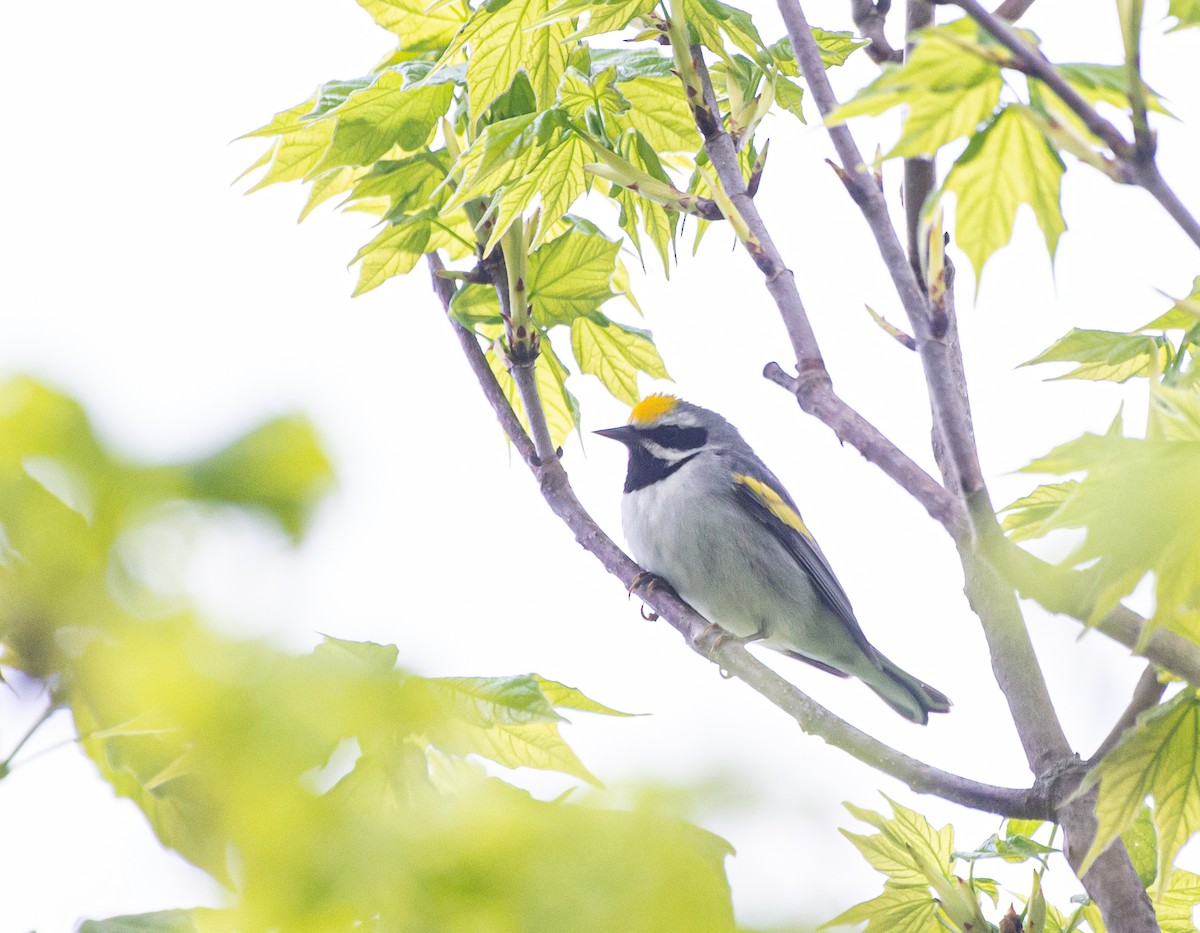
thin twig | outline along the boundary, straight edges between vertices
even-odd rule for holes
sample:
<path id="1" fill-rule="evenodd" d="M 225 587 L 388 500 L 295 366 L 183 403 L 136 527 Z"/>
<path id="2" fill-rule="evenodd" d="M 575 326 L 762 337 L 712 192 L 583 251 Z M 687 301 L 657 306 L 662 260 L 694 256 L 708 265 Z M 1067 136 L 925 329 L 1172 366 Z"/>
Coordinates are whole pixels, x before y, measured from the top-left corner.
<path id="1" fill-rule="evenodd" d="M 802 380 L 788 374 L 776 363 L 768 363 L 763 372 L 765 377 L 795 395 L 804 409 L 828 426 L 841 441 L 852 444 L 866 459 L 878 466 L 927 509 L 930 515 L 947 527 L 955 538 L 965 533 L 966 516 L 960 502 L 873 426 L 858 415 L 827 386 L 816 392 L 806 392 Z"/>
<path id="2" fill-rule="evenodd" d="M 851 0 L 851 9 L 853 21 L 860 35 L 871 41 L 866 48 L 867 55 L 877 64 L 898 63 L 903 60 L 903 52 L 892 47 L 887 39 L 885 32 L 886 17 L 891 5 L 892 0 Z"/>
<path id="3" fill-rule="evenodd" d="M 1005 0 L 995 10 L 994 15 L 999 19 L 1012 23 L 1016 22 L 1033 4 L 1034 0 Z"/>
<path id="4" fill-rule="evenodd" d="M 801 728 L 874 768 L 894 777 L 916 792 L 933 794 L 969 807 L 1012 817 L 1045 819 L 1051 816 L 1050 788 L 1040 785 L 1032 789 L 1015 789 L 983 784 L 939 769 L 898 752 L 840 719 L 752 656 L 744 647 L 729 639 L 713 639 L 709 623 L 666 587 L 638 596 L 682 634 L 689 647 L 738 678 L 796 720 Z M 575 495 L 559 459 L 540 459 L 493 374 L 475 335 L 446 315 L 486 399 L 519 455 L 538 480 L 541 493 L 552 510 L 571 529 L 579 543 L 628 588 L 642 571 L 594 521 Z M 454 283 L 438 274 L 444 268 L 436 255 L 427 256 L 435 292 L 446 312 L 454 293 Z"/>
<path id="5" fill-rule="evenodd" d="M 930 396 L 947 447 L 959 461 L 957 470 L 963 493 L 971 493 L 983 488 L 983 477 L 973 445 L 966 429 L 967 419 L 964 412 L 956 407 L 957 391 L 947 346 L 933 329 L 932 315 L 924 292 L 893 226 L 885 197 L 868 169 L 848 127 L 843 124 L 826 127 L 841 164 L 840 177 L 863 214 L 891 278 L 918 344 Z M 793 0 L 777 0 L 793 49 L 822 117 L 836 109 L 837 103 L 809 25 L 799 4 Z"/>
<path id="6" fill-rule="evenodd" d="M 920 234 L 922 212 L 926 200 L 936 186 L 935 164 L 931 158 L 909 157 L 903 161 L 905 224 L 909 260 L 920 282 L 924 284 L 924 273 L 920 260 L 921 253 Z M 932 26 L 934 22 L 934 5 L 928 0 L 906 0 L 906 34 L 911 37 L 917 31 Z M 906 45 L 904 55 L 907 60 L 916 45 L 911 40 Z"/>
<path id="7" fill-rule="evenodd" d="M 975 533 L 999 533 L 971 434 L 965 391 L 950 342 L 937 329 L 937 321 L 898 240 L 882 194 L 867 169 L 846 125 L 827 128 L 842 163 L 842 179 L 868 222 L 917 339 L 934 415 L 935 433 L 953 458 L 956 489 L 964 494 Z M 968 541 L 956 541 L 966 577 L 967 591 L 987 638 L 997 679 L 1003 690 L 1027 758 L 1041 781 L 1078 762 L 1063 735 L 1013 590 Z M 1099 906 L 1109 928 L 1138 932 L 1157 930 L 1152 909 L 1123 846 L 1111 845 L 1082 879 L 1086 890 Z M 776 0 L 796 56 L 823 117 L 828 116 L 837 103 L 820 58 L 820 53 L 798 0 Z M 1095 834 L 1094 802 L 1083 798 L 1066 801 L 1057 811 L 1067 835 L 1067 853 L 1072 865 L 1079 866 Z"/>
<path id="8" fill-rule="evenodd" d="M 968 494 L 973 525 L 995 526 L 995 516 L 987 496 L 972 432 L 964 384 L 947 329 L 940 328 L 897 237 L 883 194 L 864 165 L 853 137 L 846 125 L 834 125 L 827 129 L 841 160 L 844 180 L 870 227 L 917 340 L 934 414 L 935 429 L 953 463 L 955 486 L 950 491 Z M 993 613 L 978 593 L 975 605 L 988 638 L 995 667 L 1031 766 L 1072 754 L 1061 733 L 1045 681 L 1019 612 L 1010 612 L 1006 602 Z M 776 0 L 795 53 L 823 117 L 838 105 L 820 58 L 820 53 L 800 4 L 794 0 Z M 971 542 L 956 538 L 968 576 L 977 562 L 969 558 Z M 989 577 L 986 589 L 993 597 L 1002 589 Z"/>
<path id="9" fill-rule="evenodd" d="M 965 13 L 985 28 L 995 39 L 1012 52 L 1016 60 L 1015 67 L 1047 85 L 1085 124 L 1092 133 L 1103 141 L 1119 159 L 1128 160 L 1134 156 L 1133 147 L 1113 124 L 1101 116 L 1062 76 L 1050 63 L 1041 52 L 1029 45 L 1005 22 L 987 10 L 976 0 L 953 0 Z"/>
<path id="10" fill-rule="evenodd" d="M 977 0 L 953 0 L 965 13 L 981 25 L 998 41 L 1012 52 L 1016 60 L 1014 67 L 1043 82 L 1081 119 L 1091 132 L 1106 144 L 1120 163 L 1122 180 L 1138 185 L 1151 194 L 1191 240 L 1200 247 L 1200 223 L 1183 204 L 1163 178 L 1154 160 L 1149 136 L 1141 147 L 1129 142 L 1112 123 L 1106 120 L 1079 94 L 1066 81 L 1046 58 L 1037 50 L 1026 44 L 1008 24 L 983 8 Z"/>
<path id="11" fill-rule="evenodd" d="M 13 747 L 6 758 L 0 764 L 0 778 L 6 776 L 12 769 L 12 763 L 17 755 L 25 745 L 42 726 L 57 712 L 62 708 L 57 702 L 51 702 Z"/>
<path id="12" fill-rule="evenodd" d="M 1152 663 L 1145 668 L 1136 685 L 1128 705 L 1087 763 L 1089 768 L 1094 766 L 1119 743 L 1124 733 L 1135 725 L 1138 717 L 1158 704 L 1166 690 L 1166 684 L 1159 680 L 1156 668 Z"/>
<path id="13" fill-rule="evenodd" d="M 935 316 L 898 239 L 883 194 L 867 170 L 848 126 L 836 125 L 827 128 L 842 163 L 842 179 L 868 222 L 917 340 L 934 414 L 935 434 L 948 461 L 944 472 L 954 483 L 951 492 L 963 491 L 971 503 L 972 525 L 995 526 L 995 516 L 987 496 L 973 436 L 962 370 L 946 321 Z M 1008 702 L 1031 767 L 1044 768 L 1057 758 L 1070 757 L 1071 751 L 1059 727 L 1046 684 L 1010 588 L 975 557 L 971 541 L 956 539 L 967 575 L 968 590 L 979 587 L 972 595 L 992 651 L 993 665 Z M 812 33 L 798 0 L 777 0 L 794 52 L 823 117 L 838 106 Z"/>
<path id="14" fill-rule="evenodd" d="M 776 365 L 768 364 L 763 375 L 792 392 L 802 409 L 830 427 L 839 439 L 852 445 L 899 483 L 957 538 L 967 532 L 966 515 L 961 504 L 879 431 L 835 393 L 818 344 L 791 270 L 786 267 L 761 217 L 743 179 L 733 141 L 717 121 L 697 120 L 702 132 L 707 125 L 706 149 L 725 193 L 744 222 L 755 245 L 746 247 L 765 277 L 765 282 L 788 332 L 797 361 L 798 377 L 788 376 Z M 709 74 L 697 47 L 690 50 L 690 63 L 703 88 L 704 113 L 719 113 Z"/>

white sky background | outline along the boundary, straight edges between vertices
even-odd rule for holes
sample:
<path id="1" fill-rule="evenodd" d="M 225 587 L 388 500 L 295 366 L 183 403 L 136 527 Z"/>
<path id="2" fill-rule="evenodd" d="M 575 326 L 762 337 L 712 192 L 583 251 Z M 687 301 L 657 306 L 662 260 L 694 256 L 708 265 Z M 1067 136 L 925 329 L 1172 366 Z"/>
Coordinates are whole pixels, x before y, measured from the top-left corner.
<path id="1" fill-rule="evenodd" d="M 351 302 L 354 274 L 344 266 L 370 234 L 368 217 L 320 210 L 299 228 L 300 187 L 275 187 L 246 199 L 231 181 L 260 154 L 262 141 L 228 143 L 329 80 L 364 74 L 392 43 L 351 0 L 220 0 L 205 4 L 6 3 L 0 10 L 0 65 L 7 93 L 4 218 L 0 230 L 0 374 L 30 372 L 78 396 L 120 449 L 153 460 L 197 456 L 278 412 L 304 410 L 318 423 L 341 480 L 298 552 L 251 522 L 205 534 L 188 577 L 223 628 L 303 651 L 324 634 L 400 644 L 402 665 L 428 676 L 536 672 L 577 686 L 609 705 L 654 715 L 627 721 L 581 716 L 564 733 L 592 770 L 618 793 L 643 781 L 721 786 L 696 816 L 739 850 L 728 866 L 741 923 L 821 920 L 878 892 L 879 881 L 834 827 L 855 826 L 839 801 L 883 809 L 878 789 L 959 830 L 958 847 L 971 848 L 999 827 L 999 820 L 918 796 L 798 731 L 788 718 L 687 650 L 666 623 L 651 623 L 546 510 L 525 468 L 511 458 L 420 270 Z M 753 264 L 715 227 L 693 261 L 687 236 L 668 286 L 654 266 L 634 286 L 681 395 L 724 412 L 789 486 L 845 586 L 869 637 L 891 658 L 952 696 L 956 708 L 923 730 L 901 721 L 863 686 L 769 655 L 776 668 L 858 726 L 913 755 L 991 783 L 1027 784 L 1029 777 L 946 535 L 902 491 L 758 374 L 769 359 L 788 365 L 787 338 Z M 1183 295 L 1200 267 L 1193 247 L 1143 192 L 1118 189 L 1073 163 L 1063 185 L 1067 225 L 1053 278 L 1037 229 L 1023 211 L 1014 244 L 989 264 L 977 308 L 968 264 L 959 253 L 961 324 L 982 456 L 997 505 L 1013 500 L 1035 481 L 1010 471 L 1085 429 L 1102 430 L 1124 396 L 1135 424 L 1143 395 L 1107 385 L 1041 382 L 1050 370 L 1014 369 L 1073 326 L 1134 328 L 1166 308 L 1153 287 Z M 214 902 L 219 894 L 206 876 L 160 849 L 133 804 L 115 799 L 79 752 L 66 746 L 29 762 L 0 784 L 0 933 L 67 931 L 80 918 Z M 764 126 L 773 148 L 758 203 L 798 281 L 840 394 L 930 469 L 927 404 L 917 361 L 871 324 L 864 303 L 898 323 L 903 317 L 861 218 L 822 160 L 831 149 L 814 116 L 805 128 L 784 114 Z M 1124 706 L 1142 665 L 1099 635 L 1077 642 L 1078 624 L 1031 609 L 1029 617 L 1057 706 L 1072 739 L 1086 757 Z M 1160 121 L 1164 175 L 1198 210 L 1196 62 L 1200 30 L 1156 39 L 1166 2 L 1149 4 L 1145 72 L 1183 122 Z M 1114 5 L 1039 2 L 1023 24 L 1040 33 L 1052 60 L 1120 60 Z M 566 465 L 583 501 L 617 538 L 624 449 L 591 436 L 568 444 Z M 623 422 L 626 411 L 589 376 L 573 380 L 588 430 Z M 37 707 L 0 690 L 0 750 L 10 747 Z M 827 29 L 849 28 L 848 3 L 809 0 L 808 18 Z M 861 52 L 834 80 L 843 98 L 875 70 Z M 782 35 L 773 4 L 751 2 L 765 38 Z M 71 734 L 64 715 L 28 746 L 27 754 Z M 872 125 L 857 122 L 860 148 L 873 152 Z M 895 195 L 900 165 L 888 163 L 884 182 Z M 638 324 L 632 309 L 613 306 L 615 317 Z M 1056 891 L 1073 893 L 1060 866 Z"/>

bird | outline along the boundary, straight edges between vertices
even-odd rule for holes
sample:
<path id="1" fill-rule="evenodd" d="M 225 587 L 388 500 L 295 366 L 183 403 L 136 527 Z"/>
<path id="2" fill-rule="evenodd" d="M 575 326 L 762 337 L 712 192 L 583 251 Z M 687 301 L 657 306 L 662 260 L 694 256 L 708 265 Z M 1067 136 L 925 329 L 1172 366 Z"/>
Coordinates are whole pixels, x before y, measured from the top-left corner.
<path id="1" fill-rule="evenodd" d="M 948 713 L 951 703 L 945 695 L 902 669 L 867 642 L 846 594 L 788 492 L 729 421 L 718 413 L 667 394 L 651 394 L 633 406 L 628 424 L 593 432 L 624 444 L 629 453 L 621 506 L 623 531 L 637 561 L 646 572 L 666 582 L 677 594 L 725 634 L 746 642 L 755 641 L 839 677 L 857 677 L 906 720 L 925 725 L 930 713 Z"/>

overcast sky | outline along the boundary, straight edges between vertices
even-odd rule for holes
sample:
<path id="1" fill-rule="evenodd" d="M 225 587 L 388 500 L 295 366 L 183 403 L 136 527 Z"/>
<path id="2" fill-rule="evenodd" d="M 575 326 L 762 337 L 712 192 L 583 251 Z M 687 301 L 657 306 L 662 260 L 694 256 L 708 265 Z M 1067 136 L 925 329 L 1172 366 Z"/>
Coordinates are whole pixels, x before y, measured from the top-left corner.
<path id="1" fill-rule="evenodd" d="M 341 480 L 299 551 L 251 521 L 206 533 L 188 572 L 191 586 L 222 629 L 304 651 L 325 634 L 400 644 L 401 665 L 428 676 L 541 672 L 621 709 L 654 714 L 633 720 L 578 719 L 564 733 L 593 772 L 618 791 L 644 781 L 715 786 L 696 818 L 738 848 L 729 866 L 740 922 L 761 925 L 827 917 L 878 892 L 879 881 L 834 827 L 854 825 L 839 802 L 882 808 L 878 789 L 960 830 L 958 847 L 973 848 L 999 823 L 912 793 L 799 732 L 788 718 L 690 652 L 666 623 L 651 623 L 545 509 L 525 468 L 510 456 L 421 272 L 350 301 L 356 273 L 345 266 L 370 233 L 370 218 L 322 209 L 297 227 L 304 192 L 292 185 L 245 197 L 233 179 L 260 154 L 261 141 L 229 142 L 306 97 L 320 81 L 363 75 L 392 43 L 351 0 L 100 4 L 73 1 L 0 6 L 0 63 L 6 95 L 0 373 L 31 373 L 79 397 L 120 450 L 153 460 L 200 455 L 268 416 L 299 409 L 317 421 Z M 768 662 L 847 719 L 912 755 L 983 780 L 1023 786 L 1029 779 L 948 539 L 915 503 L 758 374 L 769 359 L 788 365 L 788 342 L 754 265 L 716 228 L 695 260 L 686 236 L 669 285 L 653 266 L 633 283 L 648 320 L 613 302 L 613 317 L 652 328 L 680 395 L 724 412 L 789 487 L 841 579 L 871 640 L 899 664 L 951 695 L 956 708 L 924 729 L 903 722 L 864 687 L 766 653 Z M 1053 371 L 1015 368 L 1073 326 L 1131 329 L 1166 309 L 1155 288 L 1183 295 L 1200 267 L 1193 247 L 1141 191 L 1119 189 L 1072 163 L 1063 186 L 1067 227 L 1053 272 L 1032 219 L 1021 213 L 1015 243 L 989 264 L 976 308 L 970 269 L 958 253 L 962 330 L 981 452 L 997 505 L 1027 492 L 1035 479 L 1012 472 L 1059 441 L 1106 426 L 1123 398 L 1135 423 L 1142 389 L 1041 381 Z M 20 767 L 0 785 L 0 933 L 68 930 L 78 919 L 220 901 L 206 876 L 158 846 L 133 804 L 117 800 L 69 744 Z M 773 147 L 758 203 L 798 281 L 840 394 L 928 468 L 928 408 L 917 360 L 871 325 L 864 303 L 898 323 L 903 317 L 860 217 L 823 161 L 831 148 L 813 113 L 807 128 L 783 114 L 764 125 Z M 1078 640 L 1078 624 L 1031 609 L 1029 619 L 1067 733 L 1086 757 L 1124 706 L 1142 665 L 1099 635 Z M 1200 98 L 1194 75 L 1200 29 L 1157 39 L 1166 3 L 1149 3 L 1145 72 L 1183 122 L 1160 121 L 1163 172 L 1197 210 Z M 1077 6 L 1042 0 L 1026 18 L 1053 59 L 1119 61 L 1119 33 L 1109 3 L 1081 18 Z M 588 435 L 567 445 L 566 465 L 584 503 L 617 539 L 624 450 Z M 588 431 L 625 421 L 628 412 L 588 376 L 573 380 Z M 0 691 L 0 748 L 7 748 L 36 710 L 35 699 Z M 526 554 L 543 584 L 513 603 L 500 562 Z M 842 96 L 871 78 L 874 67 L 862 53 L 834 77 Z M 808 3 L 813 24 L 849 29 L 846 2 Z M 895 124 L 854 125 L 864 152 L 894 139 Z M 750 3 L 768 41 L 783 34 L 771 3 Z M 72 734 L 62 716 L 28 748 L 32 753 Z M 564 781 L 519 774 L 527 785 L 553 794 Z M 1062 900 L 1075 891 L 1061 866 L 1050 883 Z M 889 196 L 898 190 L 899 164 L 884 171 Z M 1065 538 L 1042 547 L 1043 555 L 1065 554 Z"/>

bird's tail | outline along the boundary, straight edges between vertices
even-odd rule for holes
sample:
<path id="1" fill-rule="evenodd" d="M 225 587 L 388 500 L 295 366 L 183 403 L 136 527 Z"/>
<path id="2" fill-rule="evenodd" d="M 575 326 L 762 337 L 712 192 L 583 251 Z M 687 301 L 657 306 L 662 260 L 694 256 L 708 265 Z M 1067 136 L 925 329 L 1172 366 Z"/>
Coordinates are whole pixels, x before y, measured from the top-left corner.
<path id="1" fill-rule="evenodd" d="M 910 721 L 923 725 L 927 723 L 929 713 L 944 713 L 949 711 L 951 702 L 945 695 L 906 672 L 881 654 L 875 653 L 879 666 L 876 671 L 858 675 L 873 691 L 899 714 Z"/>

